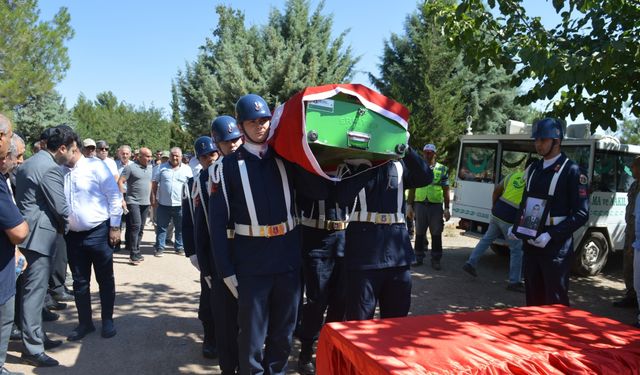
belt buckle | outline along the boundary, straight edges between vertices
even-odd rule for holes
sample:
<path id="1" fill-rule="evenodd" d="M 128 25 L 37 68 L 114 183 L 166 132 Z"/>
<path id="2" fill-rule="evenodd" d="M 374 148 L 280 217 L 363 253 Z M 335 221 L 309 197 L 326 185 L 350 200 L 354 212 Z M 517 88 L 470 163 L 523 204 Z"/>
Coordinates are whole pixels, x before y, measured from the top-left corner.
<path id="1" fill-rule="evenodd" d="M 338 221 L 328 220 L 326 223 L 326 229 L 329 230 L 343 230 L 344 228 L 344 222 L 340 221 Z"/>
<path id="2" fill-rule="evenodd" d="M 391 214 L 382 214 L 380 213 L 376 215 L 376 221 L 375 219 L 376 224 L 391 224 Z"/>
<path id="3" fill-rule="evenodd" d="M 283 235 L 285 232 L 285 225 L 282 223 L 279 224 L 270 226 L 267 226 L 266 237 L 270 237 Z"/>

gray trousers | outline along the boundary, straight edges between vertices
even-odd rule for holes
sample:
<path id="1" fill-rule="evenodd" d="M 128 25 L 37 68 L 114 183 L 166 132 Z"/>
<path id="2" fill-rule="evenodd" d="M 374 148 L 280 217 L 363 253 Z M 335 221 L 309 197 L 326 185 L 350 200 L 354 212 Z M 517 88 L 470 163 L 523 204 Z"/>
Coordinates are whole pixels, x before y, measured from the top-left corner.
<path id="1" fill-rule="evenodd" d="M 14 317 L 14 303 L 15 295 L 7 301 L 2 305 L 0 305 L 0 368 L 3 367 L 5 362 L 12 328 Z"/>
<path id="2" fill-rule="evenodd" d="M 43 343 L 46 338 L 42 326 L 42 312 L 48 288 L 48 281 L 51 273 L 52 263 L 52 257 L 46 256 L 37 252 L 25 249 L 21 249 L 28 263 L 28 266 L 22 275 L 23 280 L 22 285 L 22 338 L 26 353 L 34 355 L 44 352 L 44 348 Z"/>
<path id="3" fill-rule="evenodd" d="M 428 243 L 426 236 L 427 228 L 430 232 L 432 241 L 431 252 L 432 250 L 431 259 L 439 260 L 442 256 L 442 234 L 444 227 L 444 221 L 443 217 L 444 209 L 442 203 L 427 203 L 415 202 L 414 208 L 415 216 L 415 232 L 416 236 L 415 249 L 416 258 L 421 261 L 425 256 L 426 250 Z"/>

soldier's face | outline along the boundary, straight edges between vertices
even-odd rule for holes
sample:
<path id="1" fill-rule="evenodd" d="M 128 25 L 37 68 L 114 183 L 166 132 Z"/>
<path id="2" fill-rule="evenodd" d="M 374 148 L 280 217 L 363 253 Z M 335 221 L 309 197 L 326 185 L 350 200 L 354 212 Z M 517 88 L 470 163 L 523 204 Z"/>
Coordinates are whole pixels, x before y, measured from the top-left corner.
<path id="1" fill-rule="evenodd" d="M 214 152 L 199 156 L 198 159 L 200 163 L 203 168 L 207 168 L 214 162 L 218 159 L 218 152 L 214 151 Z"/>
<path id="2" fill-rule="evenodd" d="M 535 141 L 535 145 L 536 151 L 540 156 L 544 156 L 548 154 L 553 146 L 553 139 L 549 138 L 536 138 Z"/>
<path id="3" fill-rule="evenodd" d="M 269 133 L 270 122 L 270 118 L 259 118 L 261 119 L 250 120 L 244 121 L 244 130 L 247 134 L 248 138 L 254 142 L 261 143 L 266 141 Z"/>
<path id="4" fill-rule="evenodd" d="M 239 146 L 242 145 L 243 141 L 241 137 L 237 138 L 238 139 L 227 141 L 223 141 L 219 142 L 216 144 L 223 156 L 224 155 L 229 155 L 236 151 Z"/>

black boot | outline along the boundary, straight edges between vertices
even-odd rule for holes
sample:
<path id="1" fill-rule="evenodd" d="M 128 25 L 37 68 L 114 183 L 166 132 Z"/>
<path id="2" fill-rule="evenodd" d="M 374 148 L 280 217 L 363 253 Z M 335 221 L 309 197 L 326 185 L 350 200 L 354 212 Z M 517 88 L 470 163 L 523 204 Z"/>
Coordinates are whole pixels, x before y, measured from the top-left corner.
<path id="1" fill-rule="evenodd" d="M 297 371 L 302 375 L 315 375 L 315 366 L 312 359 L 313 353 L 313 343 L 303 342 L 298 360 Z"/>
<path id="2" fill-rule="evenodd" d="M 218 357 L 216 341 L 215 340 L 215 333 L 214 326 L 212 322 L 202 322 L 203 325 L 204 337 L 202 348 L 202 354 L 204 358 L 210 359 L 214 359 Z"/>

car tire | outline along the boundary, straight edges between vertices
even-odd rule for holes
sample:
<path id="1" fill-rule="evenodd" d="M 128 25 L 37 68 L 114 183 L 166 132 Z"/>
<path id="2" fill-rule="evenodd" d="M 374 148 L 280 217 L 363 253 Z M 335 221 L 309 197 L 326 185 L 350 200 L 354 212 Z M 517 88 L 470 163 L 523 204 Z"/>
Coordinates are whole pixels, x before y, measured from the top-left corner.
<path id="1" fill-rule="evenodd" d="M 607 239 L 602 233 L 596 231 L 592 231 L 585 234 L 579 247 L 577 247 L 574 256 L 573 265 L 572 270 L 574 274 L 581 276 L 593 276 L 599 274 L 606 264 L 609 252 L 609 245 Z"/>

